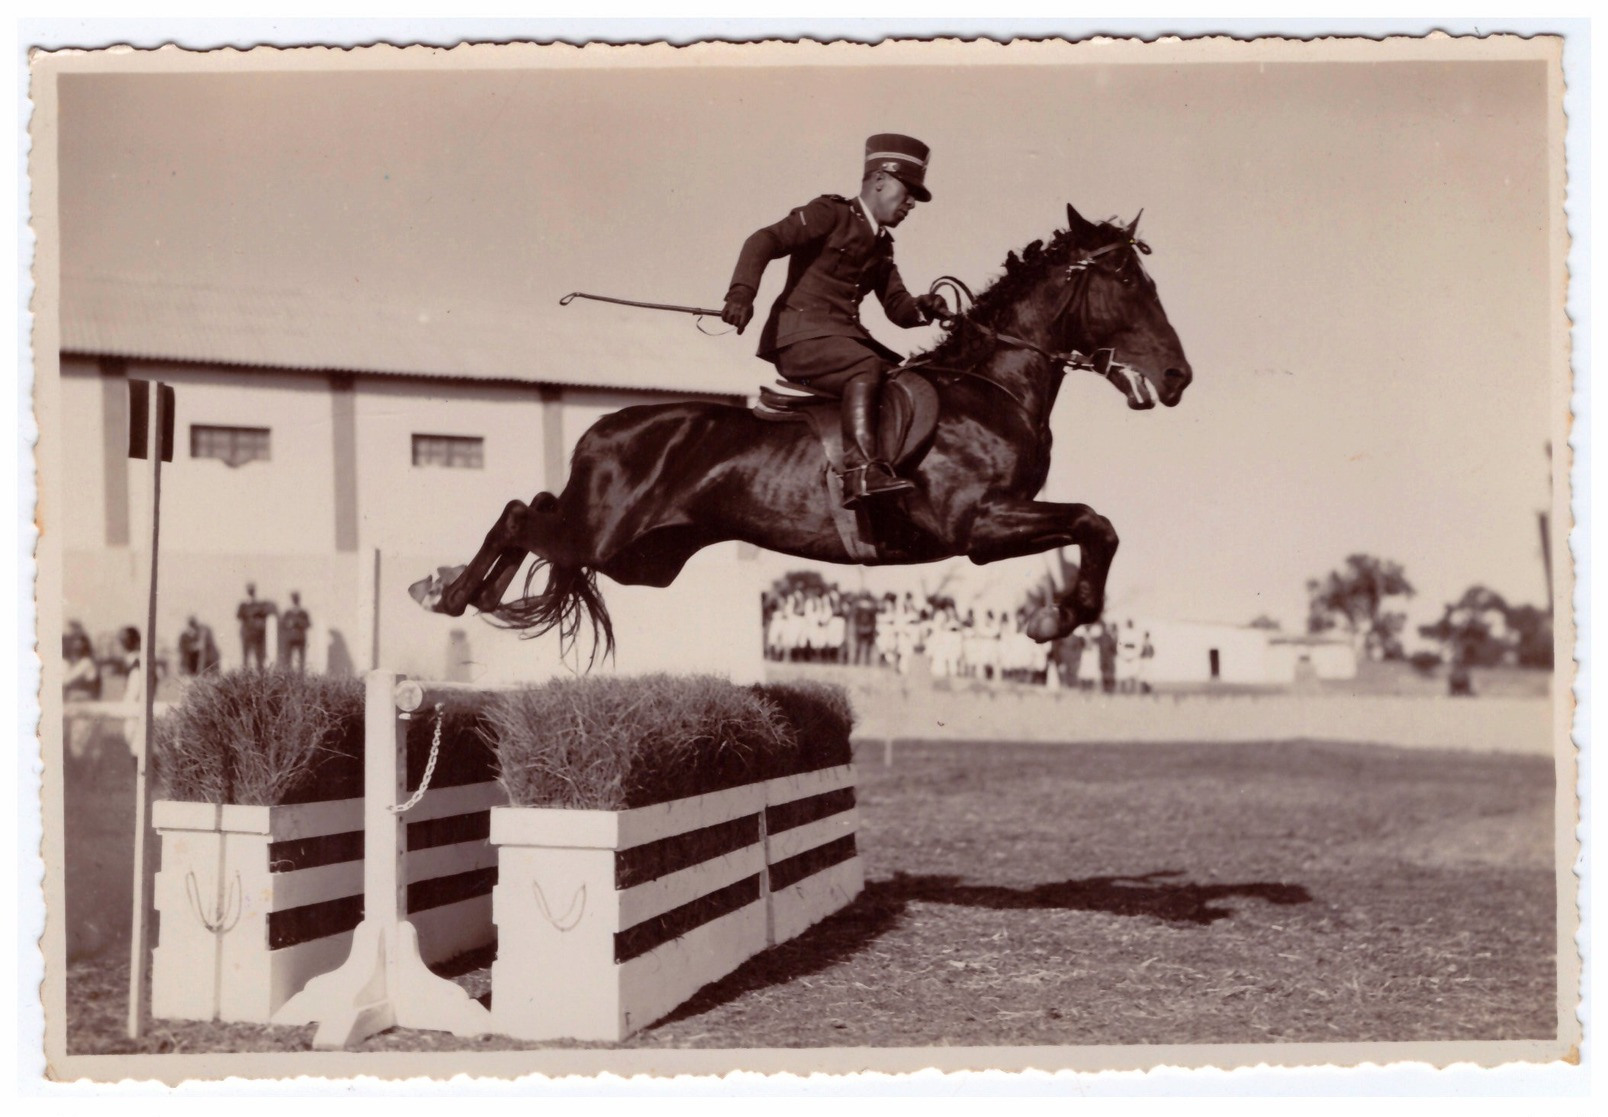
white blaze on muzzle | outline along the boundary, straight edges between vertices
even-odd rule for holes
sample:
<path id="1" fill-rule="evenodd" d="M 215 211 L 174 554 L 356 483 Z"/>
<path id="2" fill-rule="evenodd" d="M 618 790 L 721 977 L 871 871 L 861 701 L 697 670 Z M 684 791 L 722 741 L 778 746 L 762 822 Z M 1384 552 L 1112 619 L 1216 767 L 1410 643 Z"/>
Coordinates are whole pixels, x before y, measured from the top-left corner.
<path id="1" fill-rule="evenodd" d="M 1142 410 L 1154 408 L 1157 402 L 1147 378 L 1138 370 L 1130 366 L 1113 364 L 1107 373 L 1106 378 L 1125 395 L 1130 409 Z"/>

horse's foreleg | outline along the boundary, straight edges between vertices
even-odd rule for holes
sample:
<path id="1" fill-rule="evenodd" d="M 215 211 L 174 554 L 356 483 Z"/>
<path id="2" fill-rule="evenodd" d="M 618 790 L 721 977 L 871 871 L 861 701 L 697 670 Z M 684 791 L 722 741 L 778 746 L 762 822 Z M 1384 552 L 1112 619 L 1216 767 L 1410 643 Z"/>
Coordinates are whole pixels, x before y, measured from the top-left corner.
<path id="1" fill-rule="evenodd" d="M 1079 579 L 1051 605 L 1030 617 L 1026 631 L 1035 640 L 1044 642 L 1068 635 L 1076 627 L 1099 619 L 1103 611 L 1106 580 L 1119 542 L 1111 522 L 1086 505 L 1014 500 L 986 503 L 973 524 L 967 554 L 972 561 L 979 564 L 1035 554 L 1066 545 L 1077 545 L 1080 550 Z"/>

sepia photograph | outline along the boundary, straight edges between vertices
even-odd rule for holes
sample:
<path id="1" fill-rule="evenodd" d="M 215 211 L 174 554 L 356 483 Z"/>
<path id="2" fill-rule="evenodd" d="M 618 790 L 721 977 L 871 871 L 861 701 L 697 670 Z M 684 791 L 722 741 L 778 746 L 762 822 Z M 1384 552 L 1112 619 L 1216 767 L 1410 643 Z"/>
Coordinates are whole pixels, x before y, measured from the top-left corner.
<path id="1" fill-rule="evenodd" d="M 37 51 L 28 74 L 42 817 L 45 1077 L 67 1081 L 721 1073 L 1538 1063 L 1580 1058 L 1570 327 L 1562 38 L 1434 35 L 1412 38 L 781 41 Z"/>

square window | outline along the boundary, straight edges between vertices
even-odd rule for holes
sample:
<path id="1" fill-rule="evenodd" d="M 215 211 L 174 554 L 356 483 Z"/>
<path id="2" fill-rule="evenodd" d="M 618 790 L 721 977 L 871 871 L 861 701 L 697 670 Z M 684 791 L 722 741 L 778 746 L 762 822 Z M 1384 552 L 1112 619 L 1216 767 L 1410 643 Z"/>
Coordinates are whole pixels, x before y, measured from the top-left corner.
<path id="1" fill-rule="evenodd" d="M 271 461 L 271 442 L 269 428 L 237 427 L 193 424 L 190 429 L 191 458 L 220 460 L 231 467 L 237 467 L 252 461 Z"/>
<path id="2" fill-rule="evenodd" d="M 426 434 L 413 434 L 412 439 L 412 457 L 414 466 L 471 469 L 482 469 L 484 465 L 484 438 Z"/>

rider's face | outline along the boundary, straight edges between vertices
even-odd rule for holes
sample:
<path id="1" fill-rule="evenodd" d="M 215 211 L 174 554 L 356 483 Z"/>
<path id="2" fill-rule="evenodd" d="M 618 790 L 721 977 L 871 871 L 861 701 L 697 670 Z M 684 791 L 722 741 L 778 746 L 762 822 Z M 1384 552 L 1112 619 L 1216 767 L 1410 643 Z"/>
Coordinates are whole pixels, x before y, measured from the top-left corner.
<path id="1" fill-rule="evenodd" d="M 879 224 L 891 227 L 897 226 L 914 206 L 916 201 L 903 182 L 884 172 L 878 172 L 871 191 L 870 209 Z"/>

